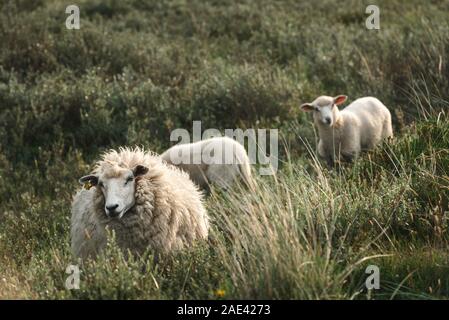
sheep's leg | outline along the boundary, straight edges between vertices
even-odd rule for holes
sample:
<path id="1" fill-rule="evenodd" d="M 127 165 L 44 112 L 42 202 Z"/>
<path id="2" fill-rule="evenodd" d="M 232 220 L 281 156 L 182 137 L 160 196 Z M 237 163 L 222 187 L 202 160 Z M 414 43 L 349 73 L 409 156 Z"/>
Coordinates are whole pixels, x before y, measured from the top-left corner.
<path id="1" fill-rule="evenodd" d="M 325 148 L 322 140 L 319 140 L 317 147 L 317 152 L 319 157 L 323 160 L 324 160 L 328 168 L 331 169 L 334 167 L 334 157 L 330 154 L 328 154 L 325 150 Z"/>
<path id="2" fill-rule="evenodd" d="M 393 131 L 391 123 L 391 119 L 389 117 L 385 122 L 384 120 L 383 129 L 383 139 L 387 141 L 389 143 L 392 141 L 393 137 Z"/>
<path id="3" fill-rule="evenodd" d="M 341 158 L 342 158 L 344 162 L 351 163 L 358 157 L 358 152 L 342 152 L 341 154 Z"/>
<path id="4" fill-rule="evenodd" d="M 335 162 L 332 156 L 328 156 L 327 158 L 326 156 L 326 162 L 328 167 L 331 169 L 335 167 Z"/>
<path id="5" fill-rule="evenodd" d="M 207 175 L 208 179 L 213 182 L 220 188 L 226 190 L 232 185 L 236 178 L 239 169 L 236 164 L 213 164 L 208 166 Z"/>
<path id="6" fill-rule="evenodd" d="M 331 155 L 323 155 L 319 154 L 319 158 L 326 163 L 326 164 L 329 169 L 332 169 L 335 165 L 334 157 Z"/>
<path id="7" fill-rule="evenodd" d="M 361 149 L 360 132 L 357 132 L 354 127 L 353 130 L 349 131 L 347 137 L 342 142 L 340 150 L 340 157 L 344 162 L 348 163 L 352 163 L 359 155 L 361 151 Z"/>

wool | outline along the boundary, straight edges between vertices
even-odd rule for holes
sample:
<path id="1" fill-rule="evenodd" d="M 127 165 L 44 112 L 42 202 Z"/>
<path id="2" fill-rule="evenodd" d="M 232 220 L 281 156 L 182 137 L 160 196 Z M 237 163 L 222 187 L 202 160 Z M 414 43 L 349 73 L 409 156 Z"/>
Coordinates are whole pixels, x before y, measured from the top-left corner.
<path id="1" fill-rule="evenodd" d="M 117 168 L 126 168 L 131 169 L 137 165 L 143 165 L 149 169 L 146 174 L 136 179 L 135 200 L 135 205 L 120 219 L 109 218 L 105 213 L 104 206 L 104 197 L 100 188 L 94 187 L 88 190 L 82 189 L 75 195 L 72 206 L 71 235 L 72 252 L 75 256 L 83 259 L 97 255 L 105 246 L 107 242 L 107 229 L 115 233 L 115 239 L 118 246 L 123 250 L 129 250 L 134 253 L 142 254 L 148 249 L 158 253 L 167 253 L 191 246 L 196 240 L 207 238 L 209 225 L 207 213 L 203 204 L 203 195 L 189 178 L 187 174 L 176 168 L 163 163 L 159 157 L 154 154 L 138 148 L 133 149 L 123 148 L 118 151 L 112 150 L 104 154 L 96 164 L 92 174 L 105 174 L 112 177 L 118 172 Z"/>
<path id="2" fill-rule="evenodd" d="M 239 179 L 244 182 L 247 186 L 252 186 L 253 182 L 251 172 L 250 160 L 244 147 L 236 141 L 228 137 L 216 137 L 189 144 L 176 145 L 161 154 L 161 158 L 167 163 L 175 166 L 188 173 L 191 179 L 202 189 L 207 189 L 212 184 L 224 189 L 230 188 Z M 231 164 L 224 161 L 221 163 L 205 163 L 204 159 L 204 155 L 212 151 L 218 154 L 223 154 L 230 151 L 229 159 L 233 159 Z M 175 163 L 171 160 L 181 153 L 182 151 L 182 163 Z M 193 163 L 194 155 L 197 155 L 201 162 L 197 164 Z"/>
<path id="3" fill-rule="evenodd" d="M 392 125 L 390 112 L 384 104 L 376 98 L 372 97 L 365 97 L 357 99 L 341 111 L 337 106 L 346 100 L 346 96 L 338 96 L 334 98 L 327 96 L 320 96 L 312 102 L 301 105 L 301 109 L 308 112 L 313 112 L 314 123 L 319 133 L 319 140 L 317 148 L 318 155 L 325 160 L 331 167 L 336 160 L 340 160 L 351 161 L 357 158 L 362 151 L 373 149 L 383 141 L 393 137 Z M 330 125 L 325 122 L 326 118 L 331 121 Z"/>

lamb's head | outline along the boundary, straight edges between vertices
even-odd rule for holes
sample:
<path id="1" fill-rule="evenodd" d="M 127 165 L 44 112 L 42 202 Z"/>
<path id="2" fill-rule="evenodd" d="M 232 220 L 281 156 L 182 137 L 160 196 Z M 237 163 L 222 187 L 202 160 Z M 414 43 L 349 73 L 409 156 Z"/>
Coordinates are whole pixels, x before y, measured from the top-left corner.
<path id="1" fill-rule="evenodd" d="M 303 111 L 308 112 L 313 112 L 313 116 L 315 124 L 319 126 L 325 126 L 332 127 L 336 123 L 339 111 L 338 106 L 342 104 L 347 100 L 347 96 L 343 95 L 339 95 L 335 97 L 325 96 L 321 96 L 317 98 L 311 103 L 305 103 L 300 106 Z"/>
<path id="2" fill-rule="evenodd" d="M 98 174 L 88 175 L 83 177 L 78 180 L 82 185 L 87 183 L 100 189 L 104 197 L 105 208 L 105 212 L 108 217 L 121 219 L 127 211 L 133 207 L 135 203 L 136 180 L 137 180 L 148 172 L 148 168 L 142 165 L 137 165 L 131 169 L 121 167 L 117 165 L 113 165 L 103 168 Z"/>

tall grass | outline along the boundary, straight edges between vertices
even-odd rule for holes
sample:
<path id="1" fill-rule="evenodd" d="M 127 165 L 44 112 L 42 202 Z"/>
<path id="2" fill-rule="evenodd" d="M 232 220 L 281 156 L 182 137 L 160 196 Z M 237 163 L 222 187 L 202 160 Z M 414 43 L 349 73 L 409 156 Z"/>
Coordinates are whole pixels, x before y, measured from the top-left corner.
<path id="1" fill-rule="evenodd" d="M 449 186 L 447 158 L 449 147 L 449 120 L 444 113 L 435 119 L 409 128 L 407 133 L 392 144 L 367 155 L 353 166 L 331 173 L 316 162 L 312 169 L 293 162 L 286 162 L 276 176 L 257 177 L 257 185 L 251 192 L 243 187 L 227 192 L 214 189 L 206 202 L 213 226 L 209 243 L 203 243 L 189 251 L 172 256 L 157 264 L 149 257 L 125 259 L 113 242 L 99 259 L 82 265 L 81 290 L 65 290 L 65 268 L 73 261 L 69 254 L 68 221 L 70 196 L 74 183 L 58 186 L 58 201 L 50 193 L 22 195 L 20 200 L 14 197 L 2 201 L 4 215 L 0 229 L 2 261 L 0 271 L 6 281 L 2 284 L 5 297 L 78 298 L 214 298 L 218 290 L 224 290 L 226 298 L 343 299 L 368 297 L 364 284 L 364 269 L 371 263 L 381 268 L 382 286 L 380 292 L 370 292 L 369 297 L 390 298 L 440 297 L 447 294 L 449 279 L 443 262 L 447 260 L 447 203 Z M 69 162 L 46 165 L 48 172 L 57 172 L 63 168 L 84 168 L 79 158 L 73 157 Z M 2 187 L 18 189 L 27 182 L 2 173 Z M 48 184 L 48 178 L 33 177 L 33 184 Z M 407 259 L 400 259 L 406 252 L 411 252 Z M 23 213 L 17 217 L 11 210 Z M 52 180 L 62 180 L 53 174 Z"/>

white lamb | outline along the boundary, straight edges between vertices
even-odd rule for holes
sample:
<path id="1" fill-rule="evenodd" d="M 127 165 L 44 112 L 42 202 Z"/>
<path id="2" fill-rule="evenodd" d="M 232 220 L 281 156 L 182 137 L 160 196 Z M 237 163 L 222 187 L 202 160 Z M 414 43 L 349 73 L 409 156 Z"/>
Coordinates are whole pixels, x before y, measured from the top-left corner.
<path id="1" fill-rule="evenodd" d="M 228 137 L 216 137 L 189 144 L 185 144 L 175 145 L 161 154 L 161 158 L 168 163 L 176 166 L 189 174 L 191 179 L 199 186 L 204 189 L 208 188 L 210 183 L 216 184 L 219 187 L 225 189 L 231 187 L 236 180 L 240 177 L 248 186 L 252 186 L 252 181 L 250 160 L 244 147 L 236 141 Z"/>
<path id="2" fill-rule="evenodd" d="M 138 148 L 134 149 L 122 148 L 119 152 L 112 150 L 104 154 L 102 159 L 98 161 L 92 174 L 82 177 L 80 183 L 90 186 L 79 191 L 74 198 L 72 206 L 71 229 L 71 244 L 73 255 L 79 258 L 95 257 L 104 247 L 107 242 L 107 228 L 114 232 L 118 246 L 125 251 L 129 250 L 140 255 L 150 248 L 155 254 L 166 253 L 192 245 L 195 240 L 207 238 L 209 225 L 207 214 L 202 201 L 202 195 L 194 184 L 184 172 L 163 163 L 159 157 Z"/>
<path id="3" fill-rule="evenodd" d="M 357 157 L 362 150 L 371 150 L 385 139 L 393 137 L 393 132 L 390 112 L 383 103 L 376 98 L 372 97 L 365 97 L 357 99 L 341 111 L 337 107 L 346 101 L 347 96 L 343 95 L 339 95 L 335 97 L 325 96 L 320 96 L 310 103 L 301 104 L 301 110 L 308 112 L 313 112 L 314 123 L 317 128 L 319 133 L 318 154 L 326 161 L 329 166 L 333 165 L 335 161 L 341 158 L 346 161 L 351 161 Z"/>

